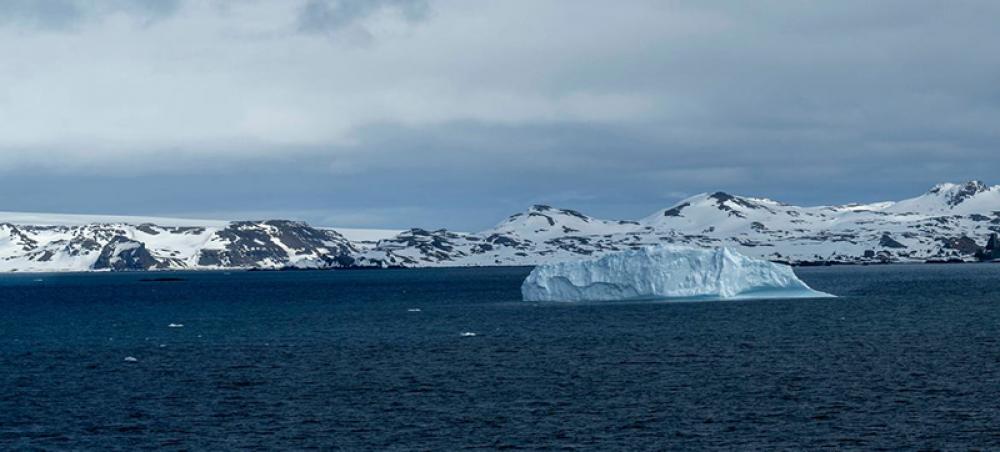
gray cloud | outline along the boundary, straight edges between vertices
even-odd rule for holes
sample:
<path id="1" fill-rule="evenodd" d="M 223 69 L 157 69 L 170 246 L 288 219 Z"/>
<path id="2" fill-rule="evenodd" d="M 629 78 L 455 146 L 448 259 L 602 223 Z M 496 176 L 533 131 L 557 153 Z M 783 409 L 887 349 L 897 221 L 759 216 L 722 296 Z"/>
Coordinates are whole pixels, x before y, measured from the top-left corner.
<path id="1" fill-rule="evenodd" d="M 298 18 L 298 30 L 308 33 L 333 33 L 345 28 L 380 11 L 389 11 L 397 13 L 406 20 L 410 22 L 416 22 L 426 18 L 429 11 L 429 5 L 426 0 L 308 0 L 301 8 Z"/>
<path id="2" fill-rule="evenodd" d="M 0 0 L 1 22 L 20 27 L 0 27 L 0 60 L 14 63 L 0 70 L 0 191 L 26 194 L 7 200 L 1 209 L 106 211 L 112 213 L 235 215 L 275 213 L 327 224 L 481 228 L 534 202 L 554 203 L 609 217 L 639 217 L 691 193 L 721 189 L 806 204 L 883 200 L 916 195 L 938 181 L 977 178 L 996 183 L 1000 162 L 1000 30 L 994 25 L 1000 3 L 972 1 L 800 2 L 577 1 L 515 0 L 491 1 L 270 1 L 216 3 L 182 2 L 161 10 L 143 10 L 154 3 L 81 1 L 21 2 Z M 95 23 L 119 13 L 134 17 L 172 18 L 148 29 Z M 359 33 L 379 43 L 373 46 L 343 46 L 340 38 Z M 72 28 L 72 36 L 44 31 Z"/>
<path id="3" fill-rule="evenodd" d="M 76 29 L 87 21 L 100 19 L 109 15 L 119 13 L 128 15 L 145 25 L 167 17 L 176 12 L 180 5 L 180 0 L 0 0 L 0 24 L 11 24 L 32 29 L 54 31 L 64 31 Z"/>
<path id="4" fill-rule="evenodd" d="M 76 1 L 69 0 L 36 1 L 32 0 L 0 0 L 0 23 L 12 23 L 45 29 L 64 29 L 74 26 L 84 15 Z"/>

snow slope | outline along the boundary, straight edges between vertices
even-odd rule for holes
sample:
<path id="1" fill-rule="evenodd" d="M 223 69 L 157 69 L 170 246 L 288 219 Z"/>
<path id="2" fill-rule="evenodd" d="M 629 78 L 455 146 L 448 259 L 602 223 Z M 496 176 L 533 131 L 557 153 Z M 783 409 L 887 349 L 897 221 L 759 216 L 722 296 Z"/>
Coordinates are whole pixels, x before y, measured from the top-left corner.
<path id="1" fill-rule="evenodd" d="M 190 269 L 314 267 L 336 267 L 353 265 L 353 257 L 358 251 L 351 242 L 334 231 L 317 230 L 302 223 L 276 220 L 261 222 L 235 222 L 222 226 L 164 226 L 147 223 L 138 224 L 105 222 L 76 225 L 31 225 L 0 223 L 0 271 L 46 272 L 51 271 Z"/>
<path id="2" fill-rule="evenodd" d="M 707 248 L 728 247 L 745 255 L 790 263 L 832 262 L 837 263 L 944 261 L 953 260 L 975 261 L 993 233 L 1000 232 L 1000 187 L 988 187 L 980 182 L 973 181 L 963 184 L 939 184 L 923 195 L 898 202 L 801 207 L 763 198 L 738 196 L 720 192 L 698 194 L 637 221 L 602 220 L 575 211 L 544 206 L 535 206 L 506 220 L 495 227 L 476 234 L 418 230 L 408 231 L 367 252 L 367 257 L 378 260 L 395 260 L 396 264 L 416 266 L 533 265 L 574 259 L 658 244 L 672 244 Z"/>
<path id="3" fill-rule="evenodd" d="M 638 220 L 610 220 L 595 218 L 574 210 L 536 205 L 478 233 L 418 229 L 402 231 L 314 228 L 299 222 L 279 220 L 251 222 L 231 222 L 156 218 L 0 213 L 0 271 L 64 271 L 154 269 L 279 268 L 288 267 L 319 268 L 354 266 L 457 266 L 534 265 L 580 259 L 659 244 L 707 248 L 726 247 L 743 255 L 788 263 L 839 263 L 960 261 L 1000 258 L 1000 241 L 989 238 L 1000 231 L 1000 188 L 973 181 L 962 184 L 938 184 L 920 196 L 896 202 L 803 207 L 763 198 L 738 196 L 720 192 L 699 194 Z"/>

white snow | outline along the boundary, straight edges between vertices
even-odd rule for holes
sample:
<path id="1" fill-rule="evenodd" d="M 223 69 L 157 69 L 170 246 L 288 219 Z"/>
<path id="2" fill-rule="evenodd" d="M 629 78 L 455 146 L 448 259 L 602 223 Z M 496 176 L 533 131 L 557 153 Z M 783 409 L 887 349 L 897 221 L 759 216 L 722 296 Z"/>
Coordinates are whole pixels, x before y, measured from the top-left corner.
<path id="1" fill-rule="evenodd" d="M 507 234 L 517 236 L 549 239 L 569 235 L 593 235 L 632 232 L 638 228 L 638 223 L 597 219 L 573 210 L 556 208 L 543 205 L 534 205 L 527 211 L 513 215 L 483 234 Z"/>
<path id="2" fill-rule="evenodd" d="M 405 231 L 404 230 L 376 229 L 344 228 L 324 228 L 319 229 L 334 230 L 350 241 L 355 242 L 369 242 L 374 243 L 380 240 L 391 238 Z"/>
<path id="3" fill-rule="evenodd" d="M 571 261 L 537 266 L 522 284 L 522 293 L 524 301 L 597 301 L 675 299 L 698 300 L 720 299 L 833 297 L 828 294 L 811 289 L 795 275 L 791 267 L 745 256 L 727 248 L 707 249 L 662 245 L 608 254 L 597 259 Z"/>
<path id="4" fill-rule="evenodd" d="M 902 213 L 943 214 L 955 214 L 960 215 L 974 213 L 987 214 L 995 210 L 1000 203 L 1000 186 L 988 186 L 978 181 L 970 181 L 963 184 L 945 183 L 937 184 L 928 192 L 920 196 L 900 201 L 885 209 L 887 212 Z"/>
<path id="5" fill-rule="evenodd" d="M 246 266 L 262 268 L 324 268 L 330 265 L 330 251 L 349 244 L 349 254 L 359 266 L 446 267 L 509 265 L 539 265 L 598 256 L 636 247 L 669 244 L 711 249 L 724 246 L 750 257 L 783 262 L 836 262 L 840 263 L 923 262 L 929 260 L 976 260 L 975 247 L 984 247 L 992 234 L 1000 231 L 1000 186 L 989 186 L 977 181 L 938 184 L 920 196 L 898 201 L 820 206 L 796 206 L 760 197 L 737 196 L 721 192 L 697 194 L 638 220 L 609 220 L 589 216 L 577 211 L 540 205 L 511 216 L 493 228 L 473 233 L 444 230 L 406 230 L 323 228 L 335 230 L 352 243 L 346 244 L 331 240 L 305 250 L 293 241 L 286 242 L 275 226 L 257 221 L 239 228 L 264 231 L 269 237 L 255 246 L 276 246 L 288 256 L 264 257 Z M 238 241 L 225 232 L 231 223 L 223 221 L 162 218 L 0 212 L 0 272 L 90 271 L 111 240 L 119 236 L 131 241 L 106 250 L 114 257 L 139 242 L 159 264 L 155 269 L 227 269 L 237 267 L 223 256 L 220 263 L 202 264 L 204 254 L 223 252 Z"/>

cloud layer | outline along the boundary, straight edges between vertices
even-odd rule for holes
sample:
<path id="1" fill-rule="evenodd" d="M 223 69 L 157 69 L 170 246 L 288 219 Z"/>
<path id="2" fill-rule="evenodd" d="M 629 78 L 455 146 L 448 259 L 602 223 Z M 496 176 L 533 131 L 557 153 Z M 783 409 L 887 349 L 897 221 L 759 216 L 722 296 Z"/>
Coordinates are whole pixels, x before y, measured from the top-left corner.
<path id="1" fill-rule="evenodd" d="M 549 202 L 609 216 L 638 217 L 696 191 L 723 189 L 805 203 L 877 200 L 914 195 L 936 181 L 994 177 L 1000 167 L 1000 30 L 994 25 L 1000 6 L 993 2 L 886 1 L 796 2 L 577 1 L 341 0 L 272 1 L 0 0 L 0 139 L 0 188 L 17 195 L 0 210 L 102 211 L 116 213 L 227 215 L 237 213 L 292 215 L 319 222 L 347 221 L 352 225 L 480 228 L 532 202 Z M 124 183 L 134 187 L 124 202 L 101 200 Z"/>

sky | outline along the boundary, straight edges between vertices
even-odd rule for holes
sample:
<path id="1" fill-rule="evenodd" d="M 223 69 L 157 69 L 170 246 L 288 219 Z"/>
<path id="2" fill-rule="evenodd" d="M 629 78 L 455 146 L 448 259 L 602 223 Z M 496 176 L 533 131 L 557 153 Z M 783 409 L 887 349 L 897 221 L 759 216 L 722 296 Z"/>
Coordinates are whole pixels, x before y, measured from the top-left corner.
<path id="1" fill-rule="evenodd" d="M 322 226 L 482 230 L 537 202 L 574 209 L 603 218 L 638 219 L 696 193 L 719 190 L 809 205 L 901 199 L 918 195 L 938 182 L 977 179 L 1000 184 L 1000 1 L 855 0 L 821 1 L 357 0 L 0 0 L 0 210 L 232 219 L 290 218 Z"/>

